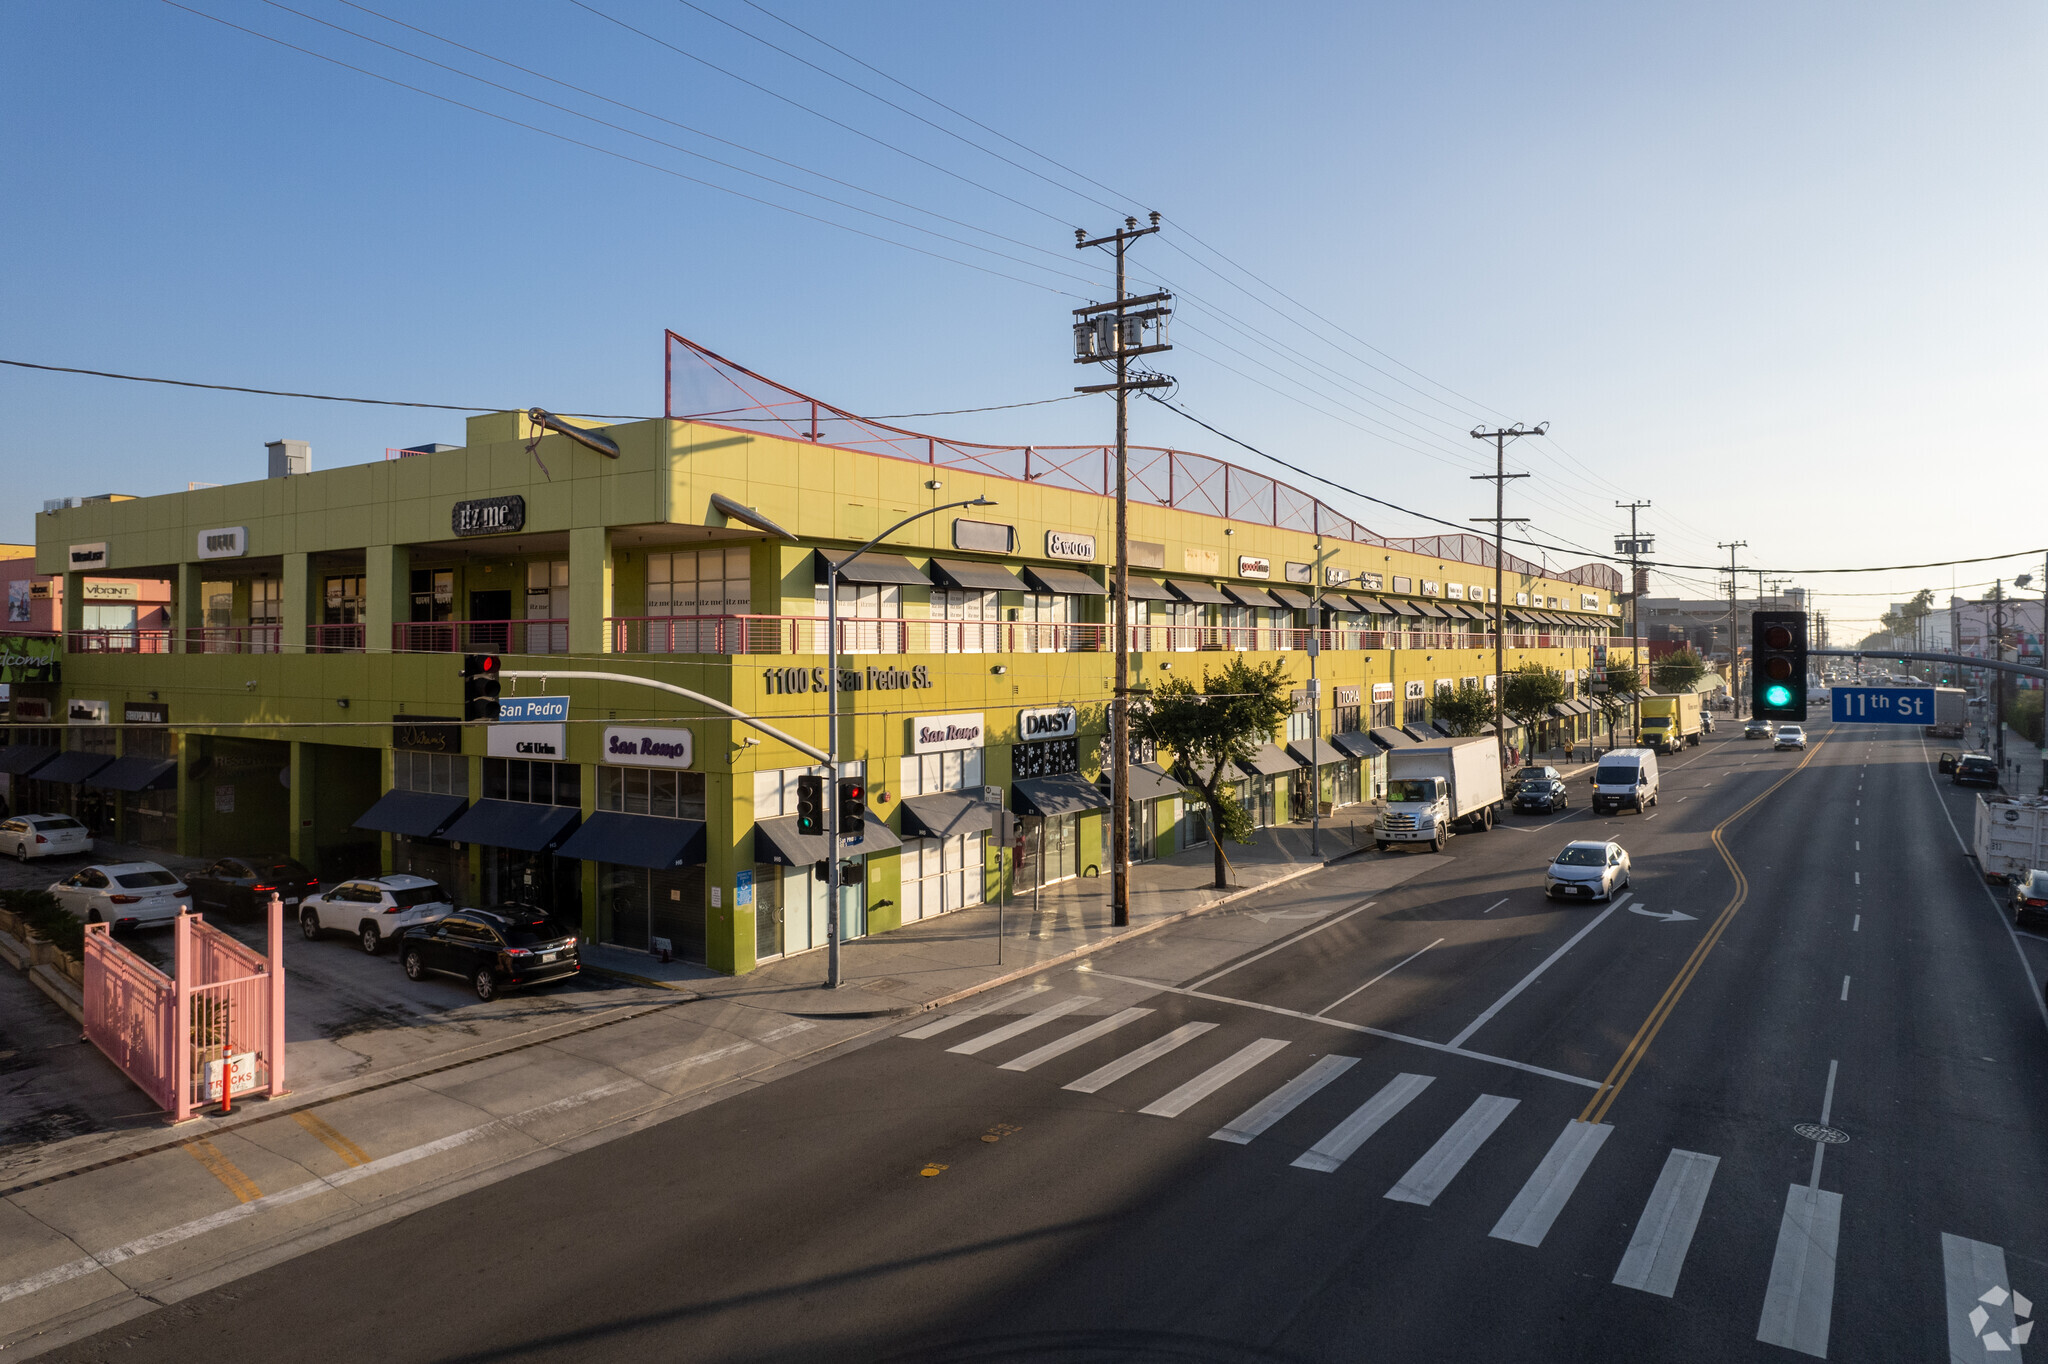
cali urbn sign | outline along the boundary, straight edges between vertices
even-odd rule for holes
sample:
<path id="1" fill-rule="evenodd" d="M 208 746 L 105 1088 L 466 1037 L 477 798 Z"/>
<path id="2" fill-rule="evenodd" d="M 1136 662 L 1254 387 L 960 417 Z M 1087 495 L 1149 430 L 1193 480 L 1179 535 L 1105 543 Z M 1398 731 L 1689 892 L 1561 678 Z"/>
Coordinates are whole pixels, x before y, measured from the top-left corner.
<path id="1" fill-rule="evenodd" d="M 525 524 L 526 509 L 523 496 L 515 494 L 491 498 L 468 500 L 455 503 L 451 513 L 451 529 L 456 536 L 470 536 L 520 531 Z"/>

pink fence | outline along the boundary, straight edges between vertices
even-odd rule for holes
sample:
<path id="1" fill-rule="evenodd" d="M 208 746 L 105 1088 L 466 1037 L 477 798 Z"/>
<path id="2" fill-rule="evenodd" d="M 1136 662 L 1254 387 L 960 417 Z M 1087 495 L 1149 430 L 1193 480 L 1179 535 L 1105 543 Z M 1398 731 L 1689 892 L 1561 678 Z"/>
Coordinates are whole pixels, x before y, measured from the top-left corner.
<path id="1" fill-rule="evenodd" d="M 84 994 L 86 1035 L 176 1122 L 189 1119 L 200 1102 L 220 1101 L 225 1109 L 237 1095 L 261 1091 L 275 1098 L 286 1092 L 282 905 L 274 894 L 269 903 L 268 955 L 259 954 L 192 914 L 181 914 L 174 924 L 174 977 L 167 977 L 112 938 L 109 924 L 87 924 L 85 931 Z"/>

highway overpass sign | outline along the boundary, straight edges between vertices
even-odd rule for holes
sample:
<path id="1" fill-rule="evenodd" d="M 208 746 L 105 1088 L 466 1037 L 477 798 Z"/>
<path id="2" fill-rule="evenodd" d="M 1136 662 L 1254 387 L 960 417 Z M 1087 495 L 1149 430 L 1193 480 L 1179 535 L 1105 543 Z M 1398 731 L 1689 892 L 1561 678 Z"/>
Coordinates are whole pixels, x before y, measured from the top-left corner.
<path id="1" fill-rule="evenodd" d="M 1835 686 L 1832 691 L 1832 719 L 1838 723 L 1866 723 L 1928 726 L 1934 723 L 1934 688 L 1862 687 Z"/>

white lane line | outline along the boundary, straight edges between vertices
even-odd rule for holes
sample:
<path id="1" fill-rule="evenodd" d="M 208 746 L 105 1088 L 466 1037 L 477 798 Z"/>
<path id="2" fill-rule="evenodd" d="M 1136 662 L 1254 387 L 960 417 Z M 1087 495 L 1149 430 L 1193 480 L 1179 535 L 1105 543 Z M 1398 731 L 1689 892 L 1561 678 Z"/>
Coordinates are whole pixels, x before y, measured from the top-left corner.
<path id="1" fill-rule="evenodd" d="M 1860 914 L 1856 914 L 1852 926 L 1852 932 L 1860 932 Z"/>
<path id="2" fill-rule="evenodd" d="M 1666 1161 L 1612 1282 L 1669 1298 L 1674 1294 L 1687 1251 L 1694 1235 L 1718 1162 L 1717 1156 L 1672 1149 Z"/>
<path id="3" fill-rule="evenodd" d="M 1504 898 L 1491 905 L 1484 910 L 1483 909 L 1482 914 L 1490 913 L 1494 909 L 1509 902 L 1508 898 Z"/>
<path id="4" fill-rule="evenodd" d="M 1062 1087 L 1066 1090 L 1087 1093 L 1094 1093 L 1218 1026 L 1214 1023 L 1201 1022 L 1187 1024 L 1110 1062 L 1075 1081 Z"/>
<path id="5" fill-rule="evenodd" d="M 1860 886 L 1860 871 L 1853 873 L 1854 877 L 1854 884 Z"/>
<path id="6" fill-rule="evenodd" d="M 1261 1011 L 1418 1047 L 1432 1051 L 1505 1067 L 1596 1090 L 1601 1087 L 1601 1082 L 1516 1060 L 1370 1026 L 1321 1016 L 1255 1001 L 1160 984 L 1154 981 L 1095 971 L 1094 975 L 1164 993 L 1170 993 L 1236 1007 Z"/>
<path id="7" fill-rule="evenodd" d="M 1860 826 L 1860 817 L 1855 817 L 1853 821 L 1854 825 Z"/>
<path id="8" fill-rule="evenodd" d="M 1357 1063 L 1360 1058 L 1332 1055 L 1320 1058 L 1301 1073 L 1281 1086 L 1224 1127 L 1211 1134 L 1212 1139 L 1246 1145 Z"/>
<path id="9" fill-rule="evenodd" d="M 1681 796 L 1676 803 L 1684 803 L 1685 800 L 1689 799 L 1689 796 Z"/>
<path id="10" fill-rule="evenodd" d="M 1655 818 L 1659 812 L 1653 809 L 1649 814 L 1644 815 L 1642 818 L 1646 821 Z"/>
<path id="11" fill-rule="evenodd" d="M 1845 1002 L 1848 996 L 1851 976 L 1845 974 L 1843 978 L 1840 996 L 1839 1000 Z"/>
<path id="12" fill-rule="evenodd" d="M 1022 1018 L 997 1028 L 985 1034 L 947 1049 L 951 1053 L 972 1055 L 1012 1039 L 1067 1014 L 1099 1001 L 1093 997 L 1077 995 L 1061 999 Z"/>
<path id="13" fill-rule="evenodd" d="M 1430 1206 L 1518 1104 L 1518 1100 L 1483 1093 L 1407 1172 L 1384 1195 L 1385 1199 Z"/>
<path id="14" fill-rule="evenodd" d="M 1388 968 L 1318 1012 L 1318 1014 L 1326 1014 L 1353 997 L 1443 942 L 1445 938 L 1439 938 Z"/>
<path id="15" fill-rule="evenodd" d="M 966 1010 L 943 1017 L 902 1034 L 907 1039 L 926 1039 L 988 1014 L 1002 1010 L 1032 995 L 1036 991 L 1029 989 L 1008 994 Z"/>
<path id="16" fill-rule="evenodd" d="M 1457 1049 L 1503 1008 L 1538 978 L 1617 909 L 1633 896 L 1629 892 L 1610 900 L 1607 907 L 1570 939 L 1554 951 L 1537 967 L 1484 1011 L 1448 1044 L 1453 1049 Z"/>
<path id="17" fill-rule="evenodd" d="M 1613 1128 L 1607 1124 L 1591 1124 L 1573 1119 L 1566 1126 L 1489 1234 L 1489 1236 L 1532 1247 L 1539 1246 Z"/>
<path id="18" fill-rule="evenodd" d="M 1283 1039 L 1261 1038 L 1139 1111 L 1143 1114 L 1175 1118 L 1192 1106 L 1285 1048 L 1289 1044 Z"/>
<path id="19" fill-rule="evenodd" d="M 1292 1162 L 1293 1167 L 1326 1172 L 1336 1171 L 1345 1159 L 1432 1083 L 1434 1077 L 1403 1073 L 1398 1075 L 1332 1130 L 1312 1148 Z"/>
<path id="20" fill-rule="evenodd" d="M 2009 1352 L 2028 1343 L 2030 1328 L 2016 1323 L 2016 1306 L 2001 1247 L 1945 1233 L 1941 1234 L 1950 1362 L 1975 1364 L 1991 1352 Z"/>
<path id="21" fill-rule="evenodd" d="M 1807 1186 L 1790 1185 L 1788 1191 L 1756 1339 L 1825 1359 L 1830 1329 L 1842 1196 Z"/>
<path id="22" fill-rule="evenodd" d="M 1087 1026 L 1063 1038 L 1058 1039 L 1001 1065 L 1000 1070 L 1026 1071 L 1108 1034 L 1153 1012 L 1149 1007 L 1131 1007 Z"/>
<path id="23" fill-rule="evenodd" d="M 1321 931 L 1373 906 L 1374 901 L 1370 901 L 1288 937 L 1264 950 L 1191 983 L 1187 988 L 1197 989 L 1221 977 L 1274 953 L 1297 944 L 1313 934 Z"/>
<path id="24" fill-rule="evenodd" d="M 1860 840 L 1856 840 L 1854 845 L 1855 851 L 1860 852 Z"/>

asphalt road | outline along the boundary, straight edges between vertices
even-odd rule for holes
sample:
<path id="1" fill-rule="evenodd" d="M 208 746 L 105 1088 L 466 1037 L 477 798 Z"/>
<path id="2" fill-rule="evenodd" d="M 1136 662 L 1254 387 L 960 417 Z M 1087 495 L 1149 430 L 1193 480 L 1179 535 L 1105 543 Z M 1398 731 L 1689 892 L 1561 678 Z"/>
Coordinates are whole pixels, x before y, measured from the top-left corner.
<path id="1" fill-rule="evenodd" d="M 1198 918 L 1045 977 L 1037 989 L 957 1008 L 759 1090 L 451 1200 L 83 1341 L 49 1358 L 270 1361 L 279 1353 L 386 1361 L 639 1360 L 1440 1360 L 2019 1359 L 2033 1305 L 2048 1293 L 2048 1017 L 2039 1001 L 2048 943 L 2015 936 L 1963 857 L 1949 819 L 1967 832 L 1970 796 L 1933 783 L 1918 734 L 1817 726 L 1807 755 L 1724 735 L 1664 765 L 1663 804 L 1647 815 L 1521 819 L 1454 841 L 1438 866 L 1375 897 L 1345 895 L 1358 863 L 1339 864 L 1233 911 L 1305 915 L 1295 935 L 1233 962 Z M 1619 838 L 1634 857 L 1634 885 L 1613 905 L 1546 905 L 1540 869 L 1567 836 Z"/>

